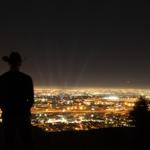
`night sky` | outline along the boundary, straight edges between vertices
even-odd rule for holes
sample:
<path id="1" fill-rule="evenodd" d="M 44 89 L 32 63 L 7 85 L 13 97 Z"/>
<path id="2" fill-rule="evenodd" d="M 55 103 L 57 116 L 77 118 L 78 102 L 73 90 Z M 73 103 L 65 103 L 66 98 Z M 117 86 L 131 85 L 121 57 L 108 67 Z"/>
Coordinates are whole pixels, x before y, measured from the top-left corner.
<path id="1" fill-rule="evenodd" d="M 24 60 L 22 70 L 32 76 L 36 86 L 58 86 L 67 87 L 71 86 L 76 87 L 85 86 L 92 87 L 96 86 L 103 87 L 142 87 L 140 88 L 150 87 L 150 10 L 150 6 L 142 1 L 139 3 L 131 3 L 131 1 L 102 1 L 98 3 L 94 0 L 90 1 L 86 0 L 74 0 L 62 1 L 55 0 L 55 2 L 42 1 L 33 1 L 29 0 L 21 1 L 6 1 L 0 4 L 0 56 L 7 55 L 12 51 L 15 50 L 19 51 L 22 55 Z M 2 73 L 8 69 L 7 64 L 1 61 L 0 64 L 0 73 Z"/>

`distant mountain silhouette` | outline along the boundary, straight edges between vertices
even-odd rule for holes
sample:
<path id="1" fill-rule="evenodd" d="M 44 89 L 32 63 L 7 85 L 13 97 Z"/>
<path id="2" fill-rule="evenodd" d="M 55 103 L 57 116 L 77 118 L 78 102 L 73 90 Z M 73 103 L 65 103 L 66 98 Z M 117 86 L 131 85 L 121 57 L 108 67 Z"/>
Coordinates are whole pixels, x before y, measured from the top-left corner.
<path id="1" fill-rule="evenodd" d="M 102 150 L 108 150 L 112 149 L 119 150 L 124 150 L 137 149 L 136 145 L 134 145 L 133 141 L 135 133 L 135 128 L 108 128 L 96 130 L 84 131 L 75 131 L 55 132 L 46 132 L 41 129 L 36 127 L 32 127 L 32 131 L 34 146 L 35 150 L 40 150 L 59 149 L 63 149 L 68 150 L 73 149 L 80 150 L 78 149 L 87 150 L 99 149 Z M 16 150 L 22 149 L 21 148 L 22 144 L 18 137 L 16 137 Z M 2 134 L 1 134 L 0 145 L 2 145 Z M 0 127 L 0 131 L 1 133 L 1 128 Z"/>

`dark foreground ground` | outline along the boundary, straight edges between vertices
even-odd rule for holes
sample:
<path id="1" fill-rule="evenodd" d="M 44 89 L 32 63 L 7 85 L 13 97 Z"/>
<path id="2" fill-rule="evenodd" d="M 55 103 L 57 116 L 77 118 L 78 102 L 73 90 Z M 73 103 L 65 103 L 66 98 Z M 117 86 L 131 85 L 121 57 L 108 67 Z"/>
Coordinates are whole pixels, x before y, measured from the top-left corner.
<path id="1" fill-rule="evenodd" d="M 147 145 L 146 138 L 149 142 L 149 137 L 145 138 L 146 136 L 147 135 L 143 135 L 137 136 L 135 128 L 108 128 L 96 130 L 86 131 L 82 131 L 78 132 L 74 131 L 51 133 L 45 132 L 37 127 L 33 127 L 32 131 L 33 139 L 35 150 L 54 150 L 58 149 L 69 150 L 73 149 L 80 150 L 78 149 L 86 150 L 90 149 L 92 150 L 96 149 L 105 150 L 127 150 L 140 148 L 142 149 L 146 149 Z M 22 145 L 17 138 L 17 149 L 21 149 Z M 1 146 L 2 144 L 2 137 L 1 135 L 0 144 Z M 0 134 L 1 132 L 1 127 L 0 129 Z"/>

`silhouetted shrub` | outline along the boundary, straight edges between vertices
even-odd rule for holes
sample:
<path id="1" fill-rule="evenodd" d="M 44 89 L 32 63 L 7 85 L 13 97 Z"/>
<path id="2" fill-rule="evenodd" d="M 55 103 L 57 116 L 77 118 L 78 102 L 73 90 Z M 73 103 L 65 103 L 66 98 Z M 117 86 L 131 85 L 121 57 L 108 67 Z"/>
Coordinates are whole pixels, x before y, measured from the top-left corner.
<path id="1" fill-rule="evenodd" d="M 149 123 L 149 115 L 148 108 L 148 104 L 147 100 L 143 97 L 141 96 L 137 102 L 136 102 L 134 107 L 132 111 L 130 113 L 130 117 L 132 120 L 132 124 L 133 124 L 138 128 L 144 128 L 148 127 Z"/>

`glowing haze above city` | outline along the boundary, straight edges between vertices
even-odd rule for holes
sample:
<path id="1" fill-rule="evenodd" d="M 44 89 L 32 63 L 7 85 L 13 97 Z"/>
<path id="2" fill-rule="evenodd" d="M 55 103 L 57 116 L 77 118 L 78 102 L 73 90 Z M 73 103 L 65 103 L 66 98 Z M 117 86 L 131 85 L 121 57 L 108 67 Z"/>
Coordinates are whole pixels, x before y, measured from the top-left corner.
<path id="1" fill-rule="evenodd" d="M 24 61 L 22 70 L 30 74 L 33 78 L 35 86 L 49 86 L 72 87 L 111 87 L 144 88 L 149 88 L 150 86 L 150 38 L 149 17 L 149 9 L 144 2 L 137 3 L 139 2 L 129 4 L 122 1 L 118 2 L 113 1 L 102 2 L 78 0 L 67 2 L 60 1 L 54 2 L 41 2 L 37 1 L 29 3 L 25 1 L 18 1 L 16 2 L 3 2 L 0 15 L 2 16 L 2 20 L 0 24 L 0 37 L 1 41 L 0 48 L 0 56 L 7 55 L 14 49 L 21 53 Z M 0 63 L 0 74 L 7 70 L 7 65 L 4 63 Z"/>

